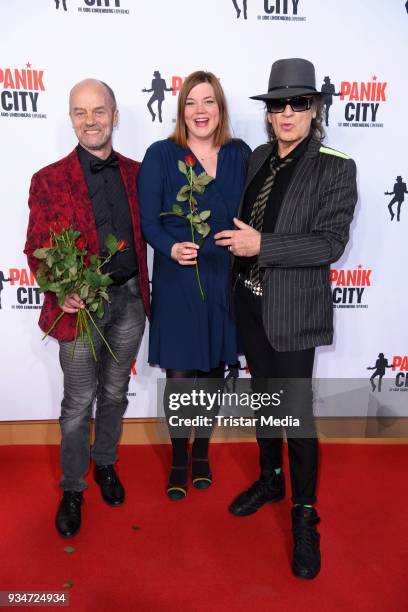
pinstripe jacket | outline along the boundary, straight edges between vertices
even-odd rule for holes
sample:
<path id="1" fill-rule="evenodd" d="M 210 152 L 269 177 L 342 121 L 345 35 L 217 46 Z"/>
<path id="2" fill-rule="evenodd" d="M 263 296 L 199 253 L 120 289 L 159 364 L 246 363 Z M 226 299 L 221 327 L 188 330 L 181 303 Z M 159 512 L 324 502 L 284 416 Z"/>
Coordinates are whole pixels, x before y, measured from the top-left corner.
<path id="1" fill-rule="evenodd" d="M 329 276 L 330 264 L 339 259 L 349 239 L 349 227 L 352 220 L 357 197 L 355 162 L 343 154 L 323 146 L 316 139 L 311 139 L 308 148 L 297 164 L 283 200 L 274 233 L 262 233 L 259 266 L 264 271 L 262 305 L 264 328 L 271 344 L 277 351 L 291 351 L 331 344 L 333 340 L 333 310 Z M 250 158 L 247 178 L 241 202 L 241 211 L 247 188 L 272 151 L 273 145 L 268 143 L 257 148 Z"/>

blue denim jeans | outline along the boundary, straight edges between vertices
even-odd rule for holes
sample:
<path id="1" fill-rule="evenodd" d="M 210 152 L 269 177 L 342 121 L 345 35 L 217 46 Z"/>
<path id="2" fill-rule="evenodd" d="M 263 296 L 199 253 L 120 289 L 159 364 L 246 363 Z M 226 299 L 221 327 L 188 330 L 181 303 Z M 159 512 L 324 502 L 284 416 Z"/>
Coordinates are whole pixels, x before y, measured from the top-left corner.
<path id="1" fill-rule="evenodd" d="M 89 468 L 90 456 L 90 426 L 93 403 L 97 400 L 95 419 L 95 439 L 91 454 L 97 465 L 109 465 L 117 462 L 117 449 L 122 429 L 122 418 L 128 405 L 127 394 L 132 361 L 136 356 L 140 346 L 145 326 L 145 311 L 140 292 L 138 277 L 134 277 L 121 286 L 112 286 L 108 289 L 110 302 L 105 304 L 105 312 L 102 319 L 96 319 L 98 326 L 118 359 L 118 363 L 113 359 L 102 339 L 90 323 L 98 362 L 94 361 L 87 337 L 84 344 L 79 338 L 76 344 L 74 359 L 71 358 L 73 342 L 60 342 L 60 362 L 63 372 L 64 393 L 61 408 L 60 424 L 62 437 L 61 446 L 61 465 L 63 473 L 60 485 L 65 490 L 83 491 L 87 486 L 84 477 Z"/>

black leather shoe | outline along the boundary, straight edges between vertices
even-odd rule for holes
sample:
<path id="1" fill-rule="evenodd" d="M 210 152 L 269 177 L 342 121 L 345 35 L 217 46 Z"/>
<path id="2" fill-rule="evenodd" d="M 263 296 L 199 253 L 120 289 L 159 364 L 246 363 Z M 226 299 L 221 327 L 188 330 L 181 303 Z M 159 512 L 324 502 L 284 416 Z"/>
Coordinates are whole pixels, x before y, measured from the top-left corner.
<path id="1" fill-rule="evenodd" d="M 266 503 L 277 502 L 283 499 L 285 495 L 285 482 L 283 472 L 279 474 L 274 474 L 268 477 L 262 476 L 260 480 L 256 481 L 252 486 L 236 497 L 229 507 L 229 511 L 236 516 L 246 516 L 254 513 Z"/>
<path id="2" fill-rule="evenodd" d="M 306 579 L 313 579 L 320 571 L 321 560 L 319 544 L 320 536 L 315 527 L 320 521 L 315 508 L 308 508 L 299 505 L 292 508 L 292 529 L 294 540 L 293 558 L 292 567 L 293 573 L 297 576 Z"/>
<path id="3" fill-rule="evenodd" d="M 123 504 L 125 497 L 125 491 L 116 473 L 113 465 L 99 466 L 95 464 L 94 475 L 95 480 L 100 486 L 103 500 L 110 505 L 117 506 Z"/>
<path id="4" fill-rule="evenodd" d="M 74 535 L 79 531 L 81 524 L 81 506 L 83 499 L 82 492 L 70 491 L 64 491 L 63 496 L 58 509 L 55 522 L 58 532 L 65 537 L 70 537 Z"/>

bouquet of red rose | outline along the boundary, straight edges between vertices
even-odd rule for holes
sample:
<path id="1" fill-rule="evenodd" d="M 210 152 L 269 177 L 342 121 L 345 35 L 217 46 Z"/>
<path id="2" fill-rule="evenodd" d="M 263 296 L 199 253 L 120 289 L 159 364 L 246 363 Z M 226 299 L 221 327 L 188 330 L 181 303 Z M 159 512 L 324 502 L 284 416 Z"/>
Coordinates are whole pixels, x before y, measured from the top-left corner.
<path id="1" fill-rule="evenodd" d="M 214 179 L 204 171 L 198 175 L 194 171 L 193 167 L 197 161 L 192 154 L 185 157 L 185 162 L 178 160 L 178 168 L 181 173 L 186 176 L 188 183 L 182 186 L 176 197 L 178 202 L 188 202 L 188 208 L 186 212 L 181 204 L 173 204 L 171 212 L 162 212 L 160 216 L 172 215 L 186 219 L 190 225 L 192 242 L 196 244 L 195 237 L 196 232 L 198 236 L 198 243 L 201 248 L 205 239 L 210 232 L 210 226 L 207 221 L 211 214 L 211 210 L 207 210 L 199 212 L 196 198 L 193 195 L 194 192 L 203 194 L 207 185 Z M 197 261 L 195 266 L 200 294 L 203 300 L 205 296 L 202 287 Z"/>
<path id="2" fill-rule="evenodd" d="M 109 273 L 104 274 L 101 269 L 118 252 L 124 251 L 126 247 L 126 241 L 117 239 L 114 235 L 109 234 L 106 240 L 108 256 L 104 258 L 97 255 L 91 255 L 87 264 L 87 244 L 80 232 L 76 230 L 65 220 L 61 220 L 58 224 L 53 223 L 50 228 L 50 236 L 41 248 L 36 249 L 33 254 L 41 262 L 37 272 L 37 279 L 41 292 L 49 291 L 55 293 L 59 304 L 62 308 L 67 296 L 73 294 L 78 294 L 85 304 L 85 308 L 78 310 L 77 315 L 75 335 L 72 353 L 73 359 L 78 337 L 85 341 L 85 333 L 88 338 L 93 357 L 97 361 L 96 353 L 91 331 L 91 323 L 106 345 L 113 358 L 118 361 L 96 323 L 94 317 L 101 319 L 104 314 L 104 303 L 109 301 L 107 287 L 113 283 Z M 62 311 L 42 339 L 46 338 L 66 313 Z"/>

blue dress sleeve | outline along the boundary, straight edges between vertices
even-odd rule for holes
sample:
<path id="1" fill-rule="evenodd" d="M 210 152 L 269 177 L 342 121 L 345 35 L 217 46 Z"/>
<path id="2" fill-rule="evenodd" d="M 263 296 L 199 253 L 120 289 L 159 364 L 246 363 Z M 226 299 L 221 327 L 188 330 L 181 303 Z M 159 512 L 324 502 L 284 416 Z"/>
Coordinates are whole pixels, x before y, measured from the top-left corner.
<path id="1" fill-rule="evenodd" d="M 147 242 L 155 249 L 170 258 L 172 246 L 176 243 L 175 238 L 170 235 L 164 228 L 160 214 L 163 209 L 162 205 L 164 196 L 164 166 L 161 151 L 160 143 L 158 142 L 150 146 L 147 150 L 140 169 L 137 182 L 141 222 L 142 231 Z"/>

